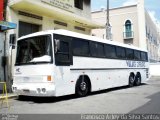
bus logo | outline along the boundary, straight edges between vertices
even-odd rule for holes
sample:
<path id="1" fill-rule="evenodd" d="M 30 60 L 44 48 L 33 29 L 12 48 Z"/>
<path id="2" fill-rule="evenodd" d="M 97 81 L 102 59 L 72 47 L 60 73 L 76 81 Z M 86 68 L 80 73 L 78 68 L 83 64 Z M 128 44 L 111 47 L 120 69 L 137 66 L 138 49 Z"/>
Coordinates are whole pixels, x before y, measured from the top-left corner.
<path id="1" fill-rule="evenodd" d="M 14 74 L 22 74 L 20 70 L 20 68 L 16 68 L 16 73 Z"/>
<path id="2" fill-rule="evenodd" d="M 16 72 L 20 72 L 20 68 L 18 68 L 17 67 Z"/>
<path id="3" fill-rule="evenodd" d="M 126 61 L 127 66 L 130 67 L 145 67 L 145 62 L 143 61 Z"/>

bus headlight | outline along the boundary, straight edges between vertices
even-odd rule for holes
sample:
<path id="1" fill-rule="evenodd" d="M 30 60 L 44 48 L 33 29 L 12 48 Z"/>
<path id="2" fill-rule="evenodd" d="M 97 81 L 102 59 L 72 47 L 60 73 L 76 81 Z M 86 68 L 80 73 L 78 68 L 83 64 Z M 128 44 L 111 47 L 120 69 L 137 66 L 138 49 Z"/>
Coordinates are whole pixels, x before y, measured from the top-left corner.
<path id="1" fill-rule="evenodd" d="M 41 91 L 41 89 L 39 88 L 37 88 L 37 92 L 40 93 Z"/>
<path id="2" fill-rule="evenodd" d="M 12 87 L 12 90 L 15 91 L 17 90 L 17 87 Z"/>
<path id="3" fill-rule="evenodd" d="M 46 89 L 44 88 L 42 88 L 42 92 L 45 93 L 46 91 Z"/>

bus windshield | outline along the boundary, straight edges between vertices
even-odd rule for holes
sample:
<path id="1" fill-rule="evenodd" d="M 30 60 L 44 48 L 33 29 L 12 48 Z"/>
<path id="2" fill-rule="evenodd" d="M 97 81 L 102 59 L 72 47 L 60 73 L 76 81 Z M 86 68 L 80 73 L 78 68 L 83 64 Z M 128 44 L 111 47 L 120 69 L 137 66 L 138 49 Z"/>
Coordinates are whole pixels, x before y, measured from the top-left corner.
<path id="1" fill-rule="evenodd" d="M 52 60 L 52 53 L 51 36 L 47 35 L 43 36 L 41 36 L 33 37 L 21 40 L 18 41 L 17 46 L 17 52 L 16 61 L 16 65 L 32 64 L 35 63 L 33 64 L 40 63 L 50 63 Z"/>

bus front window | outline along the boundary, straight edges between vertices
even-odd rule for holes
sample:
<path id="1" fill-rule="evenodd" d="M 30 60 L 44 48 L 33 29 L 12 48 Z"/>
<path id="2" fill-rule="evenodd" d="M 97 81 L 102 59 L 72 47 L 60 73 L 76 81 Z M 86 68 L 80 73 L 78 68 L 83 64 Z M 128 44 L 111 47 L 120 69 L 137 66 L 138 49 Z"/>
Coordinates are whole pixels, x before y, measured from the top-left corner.
<path id="1" fill-rule="evenodd" d="M 17 52 L 16 61 L 16 65 L 26 64 L 41 63 L 50 63 L 52 60 L 52 53 L 51 36 L 47 35 L 49 36 L 41 36 L 33 37 L 21 40 L 18 41 L 17 46 Z"/>

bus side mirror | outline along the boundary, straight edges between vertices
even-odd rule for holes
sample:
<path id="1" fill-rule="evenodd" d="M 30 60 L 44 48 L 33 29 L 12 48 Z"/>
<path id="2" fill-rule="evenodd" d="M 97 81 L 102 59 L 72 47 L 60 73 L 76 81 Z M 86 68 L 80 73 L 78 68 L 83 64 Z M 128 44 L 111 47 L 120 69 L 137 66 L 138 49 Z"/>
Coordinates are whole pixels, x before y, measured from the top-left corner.
<path id="1" fill-rule="evenodd" d="M 59 50 L 60 52 L 60 40 L 56 39 L 55 40 L 55 52 L 56 54 Z"/>

